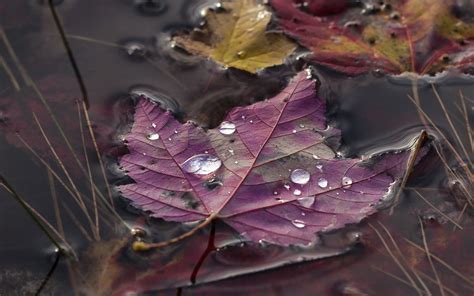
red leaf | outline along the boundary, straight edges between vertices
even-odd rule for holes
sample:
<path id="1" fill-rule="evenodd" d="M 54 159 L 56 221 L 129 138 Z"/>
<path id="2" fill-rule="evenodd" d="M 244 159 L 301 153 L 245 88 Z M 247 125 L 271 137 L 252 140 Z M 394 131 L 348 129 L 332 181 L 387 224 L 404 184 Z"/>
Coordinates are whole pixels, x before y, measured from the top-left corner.
<path id="1" fill-rule="evenodd" d="M 281 245 L 298 244 L 308 244 L 317 240 L 315 233 L 337 229 L 349 223 L 356 223 L 376 210 L 375 206 L 388 195 L 391 187 L 404 173 L 409 152 L 382 155 L 368 160 L 339 158 L 326 143 L 331 138 L 339 139 L 340 131 L 327 125 L 325 115 L 325 101 L 315 95 L 315 82 L 303 71 L 278 95 L 270 100 L 232 110 L 219 128 L 206 131 L 190 123 L 181 124 L 168 112 L 164 112 L 154 103 L 146 99 L 139 100 L 136 107 L 135 121 L 131 133 L 126 137 L 130 153 L 122 157 L 120 163 L 135 183 L 121 186 L 120 190 L 133 204 L 155 216 L 169 221 L 188 222 L 219 217 L 245 237 L 254 241 L 265 241 Z"/>

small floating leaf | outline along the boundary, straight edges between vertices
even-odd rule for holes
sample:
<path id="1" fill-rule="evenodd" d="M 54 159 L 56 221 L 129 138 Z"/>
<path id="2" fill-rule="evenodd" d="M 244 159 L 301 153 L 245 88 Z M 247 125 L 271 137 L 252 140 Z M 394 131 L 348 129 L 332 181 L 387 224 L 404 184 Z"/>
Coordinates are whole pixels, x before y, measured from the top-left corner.
<path id="1" fill-rule="evenodd" d="M 253 73 L 260 69 L 282 64 L 285 58 L 296 48 L 295 44 L 282 34 L 266 31 L 271 15 L 264 5 L 258 4 L 256 0 L 240 0 L 236 1 L 225 1 L 221 4 L 223 9 L 209 11 L 206 15 L 206 23 L 204 29 L 193 32 L 189 35 L 180 35 L 173 38 L 175 44 L 184 48 L 191 53 L 209 57 L 227 67 L 233 67 Z"/>

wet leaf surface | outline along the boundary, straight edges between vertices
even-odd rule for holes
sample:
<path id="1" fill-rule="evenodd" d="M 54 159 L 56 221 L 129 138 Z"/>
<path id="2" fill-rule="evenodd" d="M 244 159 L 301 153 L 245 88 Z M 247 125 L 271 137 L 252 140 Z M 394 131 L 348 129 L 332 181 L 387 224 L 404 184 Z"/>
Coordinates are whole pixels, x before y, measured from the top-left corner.
<path id="1" fill-rule="evenodd" d="M 266 31 L 271 18 L 271 14 L 264 5 L 260 4 L 255 0 L 240 0 L 238 1 L 223 1 L 218 7 L 208 11 L 205 18 L 206 23 L 203 29 L 196 29 L 188 35 L 182 35 L 174 37 L 174 42 L 191 53 L 209 57 L 226 67 L 233 67 L 253 73 L 260 69 L 282 64 L 287 56 L 296 48 L 295 44 L 281 34 Z"/>
<path id="2" fill-rule="evenodd" d="M 356 223 L 376 211 L 376 205 L 388 196 L 393 184 L 403 176 L 407 165 L 408 151 L 392 154 L 384 154 L 368 160 L 338 158 L 328 143 L 338 143 L 340 131 L 326 124 L 326 101 L 316 96 L 315 81 L 305 70 L 296 76 L 280 94 L 266 101 L 232 110 L 218 128 L 206 131 L 191 123 L 181 124 L 168 112 L 164 112 L 155 104 L 144 98 L 138 100 L 132 131 L 126 138 L 130 153 L 120 158 L 120 165 L 135 182 L 118 188 L 137 207 L 149 212 L 153 216 L 170 221 L 187 222 L 218 218 L 230 225 L 244 237 L 256 242 L 263 241 L 281 245 L 300 244 L 309 244 L 317 240 L 315 233 L 338 229 L 349 223 Z"/>
<path id="3" fill-rule="evenodd" d="M 406 72 L 415 72 L 421 74 L 431 74 L 453 67 L 468 72 L 472 72 L 474 27 L 472 21 L 461 19 L 454 12 L 459 4 L 455 1 L 434 0 L 436 1 L 424 0 L 389 1 L 381 3 L 372 1 L 363 1 L 359 4 L 350 4 L 350 1 L 332 1 L 325 4 L 318 0 L 307 1 L 293 0 L 271 0 L 270 2 L 278 18 L 279 25 L 285 32 L 311 51 L 310 60 L 347 74 L 354 75 L 373 70 L 396 74 Z"/>

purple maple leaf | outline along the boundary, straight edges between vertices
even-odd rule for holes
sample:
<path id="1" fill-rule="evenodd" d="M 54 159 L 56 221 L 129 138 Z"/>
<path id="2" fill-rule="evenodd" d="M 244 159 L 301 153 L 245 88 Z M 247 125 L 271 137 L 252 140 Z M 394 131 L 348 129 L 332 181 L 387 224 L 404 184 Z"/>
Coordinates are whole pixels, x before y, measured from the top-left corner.
<path id="1" fill-rule="evenodd" d="M 327 143 L 329 138 L 340 140 L 340 131 L 327 125 L 325 114 L 326 108 L 325 101 L 316 96 L 315 81 L 305 72 L 300 72 L 281 93 L 271 99 L 248 106 L 233 109 L 217 129 L 205 130 L 190 123 L 183 124 L 177 121 L 171 113 L 163 111 L 158 105 L 144 98 L 137 102 L 133 128 L 126 138 L 130 153 L 121 158 L 120 165 L 136 183 L 119 186 L 120 191 L 138 207 L 154 216 L 168 221 L 189 222 L 204 219 L 212 215 L 224 221 L 246 238 L 256 241 L 264 241 L 281 245 L 306 244 L 317 241 L 316 233 L 340 228 L 349 223 L 356 223 L 376 210 L 376 205 L 387 196 L 392 187 L 405 173 L 409 151 L 383 154 L 368 160 L 339 158 Z"/>

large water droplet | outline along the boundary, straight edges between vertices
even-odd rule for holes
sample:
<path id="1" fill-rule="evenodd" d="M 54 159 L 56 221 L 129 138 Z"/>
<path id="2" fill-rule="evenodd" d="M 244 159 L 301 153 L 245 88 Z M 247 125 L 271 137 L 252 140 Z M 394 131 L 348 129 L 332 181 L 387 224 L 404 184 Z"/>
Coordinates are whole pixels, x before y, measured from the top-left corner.
<path id="1" fill-rule="evenodd" d="M 236 130 L 236 126 L 234 123 L 226 121 L 223 121 L 219 127 L 219 132 L 224 135 L 230 135 L 234 134 L 235 130 Z"/>
<path id="2" fill-rule="evenodd" d="M 160 137 L 158 133 L 151 133 L 147 135 L 147 139 L 153 141 L 155 141 L 159 139 Z"/>
<path id="3" fill-rule="evenodd" d="M 191 157 L 185 161 L 182 165 L 182 167 L 186 172 L 195 174 L 200 175 L 206 175 L 214 172 L 218 170 L 222 165 L 222 161 L 218 157 L 208 154 L 200 154 Z"/>
<path id="4" fill-rule="evenodd" d="M 342 178 L 342 182 L 343 188 L 350 188 L 350 187 L 353 182 L 353 180 L 349 177 L 345 176 Z"/>
<path id="5" fill-rule="evenodd" d="M 293 220 L 291 221 L 294 226 L 298 228 L 304 228 L 306 225 L 304 221 L 300 220 Z"/>
<path id="6" fill-rule="evenodd" d="M 312 206 L 313 205 L 315 201 L 315 197 L 313 196 L 307 196 L 309 197 L 305 197 L 299 198 L 297 199 L 300 204 L 304 207 L 308 208 Z"/>
<path id="7" fill-rule="evenodd" d="M 326 188 L 328 186 L 328 182 L 327 179 L 326 179 L 322 177 L 318 179 L 318 186 L 322 188 Z"/>
<path id="8" fill-rule="evenodd" d="M 310 173 L 305 170 L 301 169 L 296 169 L 291 172 L 290 178 L 293 183 L 299 184 L 303 185 L 308 183 L 310 179 L 311 178 Z"/>

